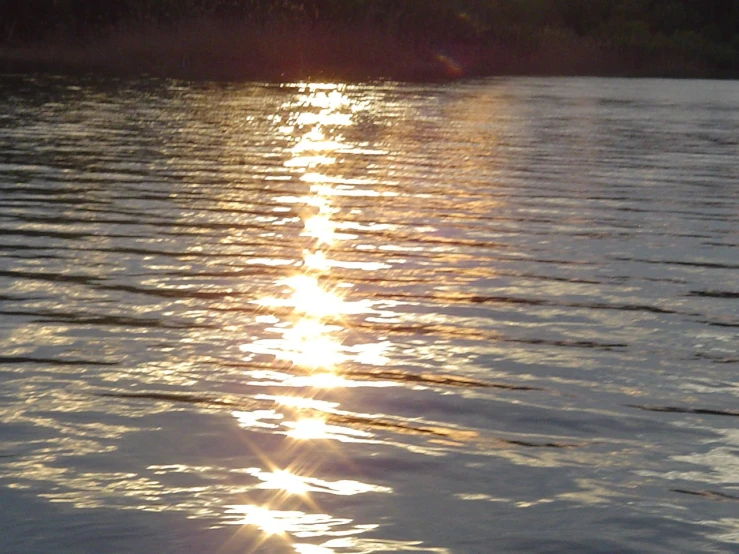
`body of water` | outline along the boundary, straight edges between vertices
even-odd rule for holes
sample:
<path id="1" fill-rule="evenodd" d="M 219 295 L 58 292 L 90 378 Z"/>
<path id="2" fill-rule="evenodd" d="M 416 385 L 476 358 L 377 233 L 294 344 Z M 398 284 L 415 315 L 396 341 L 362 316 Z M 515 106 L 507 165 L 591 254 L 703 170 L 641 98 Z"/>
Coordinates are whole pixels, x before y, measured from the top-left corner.
<path id="1" fill-rule="evenodd" d="M 738 552 L 739 543 L 739 82 L 550 78 L 495 79 L 447 85 L 196 84 L 168 81 L 5 76 L 0 81 L 0 551 L 5 554 L 224 553 L 360 554 L 394 552 L 446 554 Z"/>

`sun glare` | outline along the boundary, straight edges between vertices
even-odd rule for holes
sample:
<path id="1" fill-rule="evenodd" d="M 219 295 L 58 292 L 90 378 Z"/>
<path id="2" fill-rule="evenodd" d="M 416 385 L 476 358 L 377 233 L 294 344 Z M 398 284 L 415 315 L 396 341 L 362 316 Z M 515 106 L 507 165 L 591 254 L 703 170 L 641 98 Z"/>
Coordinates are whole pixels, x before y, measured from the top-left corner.
<path id="1" fill-rule="evenodd" d="M 285 342 L 284 357 L 288 359 L 294 364 L 302 367 L 314 369 L 329 369 L 342 363 L 347 358 L 342 352 L 342 344 L 327 333 L 330 327 L 312 319 L 304 319 L 299 321 L 291 328 L 285 331 L 283 337 Z"/>
<path id="2" fill-rule="evenodd" d="M 290 437 L 301 440 L 311 440 L 328 438 L 330 434 L 327 424 L 324 420 L 317 418 L 306 418 L 293 422 L 289 422 L 285 424 L 290 430 L 286 433 Z"/>
<path id="3" fill-rule="evenodd" d="M 316 277 L 308 275 L 298 274 L 284 280 L 285 284 L 291 288 L 293 292 L 290 298 L 291 305 L 299 312 L 316 318 L 337 317 L 347 312 L 347 307 L 342 298 L 333 292 L 322 289 Z"/>
<path id="4" fill-rule="evenodd" d="M 321 244 L 330 245 L 334 243 L 335 239 L 336 223 L 326 214 L 320 213 L 304 219 L 304 235 L 314 238 Z"/>
<path id="5" fill-rule="evenodd" d="M 320 165 L 329 165 L 335 162 L 334 158 L 319 155 L 305 156 L 294 157 L 282 164 L 286 167 L 308 168 Z"/>
<path id="6" fill-rule="evenodd" d="M 331 266 L 329 261 L 326 257 L 325 253 L 321 251 L 314 252 L 308 251 L 304 251 L 303 256 L 303 266 L 307 269 L 319 272 L 325 272 L 329 270 Z"/>
<path id="7" fill-rule="evenodd" d="M 250 300 L 256 313 L 247 325 L 241 351 L 246 386 L 264 391 L 253 396 L 254 405 L 230 413 L 250 444 L 268 435 L 280 441 L 255 444 L 261 467 L 243 467 L 239 481 L 240 504 L 227 506 L 226 523 L 241 526 L 236 534 L 252 541 L 251 552 L 274 547 L 305 554 L 331 554 L 345 551 L 346 538 L 375 529 L 375 524 L 355 524 L 352 519 L 321 513 L 330 495 L 346 497 L 368 493 L 393 493 L 391 488 L 319 473 L 325 468 L 323 455 L 333 459 L 345 456 L 341 443 L 380 443 L 372 425 L 342 406 L 353 388 L 388 385 L 388 381 L 368 380 L 359 365 L 379 366 L 388 363 L 386 355 L 391 346 L 384 336 L 376 344 L 354 320 L 380 313 L 381 301 L 354 297 L 362 288 L 351 279 L 361 271 L 373 271 L 391 266 L 362 260 L 368 256 L 354 255 L 355 242 L 362 232 L 376 233 L 388 230 L 376 222 L 368 222 L 351 211 L 355 197 L 390 196 L 389 192 L 376 191 L 376 182 L 352 161 L 374 154 L 352 127 L 359 113 L 370 106 L 342 85 L 294 83 L 298 93 L 273 116 L 282 148 L 279 164 L 269 176 L 276 203 L 272 210 L 282 226 L 269 236 L 281 241 L 275 248 L 280 258 L 261 252 L 249 253 L 247 263 L 276 267 L 260 295 Z"/>
<path id="8" fill-rule="evenodd" d="M 315 128 L 310 131 L 301 137 L 299 141 L 295 144 L 291 150 L 293 153 L 300 154 L 304 152 L 331 152 L 336 151 L 342 148 L 343 144 L 336 140 L 328 140 L 319 128 Z"/>
<path id="9" fill-rule="evenodd" d="M 297 440 L 335 440 L 343 442 L 366 442 L 373 437 L 372 433 L 349 427 L 327 423 L 322 417 L 310 416 L 311 417 L 299 418 L 294 421 L 287 421 L 282 424 L 287 430 L 286 435 Z"/>
<path id="10" fill-rule="evenodd" d="M 290 523 L 289 518 L 286 518 L 284 513 L 273 511 L 263 507 L 252 505 L 239 505 L 235 506 L 230 506 L 226 513 L 241 516 L 237 519 L 230 522 L 237 525 L 250 525 L 254 526 L 267 535 L 284 535 Z"/>
<path id="11" fill-rule="evenodd" d="M 308 376 L 300 379 L 300 381 L 311 387 L 316 388 L 328 389 L 346 386 L 347 382 L 343 377 L 330 373 L 322 373 Z"/>
<path id="12" fill-rule="evenodd" d="M 336 554 L 336 550 L 326 547 L 319 545 L 306 544 L 294 544 L 293 546 L 295 551 L 299 554 Z"/>
<path id="13" fill-rule="evenodd" d="M 295 495 L 304 495 L 308 492 L 309 487 L 306 483 L 305 479 L 284 470 L 277 470 L 273 472 L 259 472 L 256 476 L 263 481 L 258 487 L 262 489 L 273 490 L 280 490 Z"/>

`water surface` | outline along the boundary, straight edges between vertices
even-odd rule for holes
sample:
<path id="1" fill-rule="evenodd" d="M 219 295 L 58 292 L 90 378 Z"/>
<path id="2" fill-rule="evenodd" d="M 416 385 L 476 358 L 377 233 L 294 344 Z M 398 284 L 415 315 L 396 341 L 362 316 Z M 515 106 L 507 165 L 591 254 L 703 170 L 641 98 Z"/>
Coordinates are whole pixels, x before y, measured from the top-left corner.
<path id="1" fill-rule="evenodd" d="M 0 551 L 7 553 L 244 553 L 359 554 L 379 552 L 464 553 L 735 552 L 739 545 L 739 335 L 739 85 L 735 82 L 589 79 L 497 79 L 451 85 L 223 84 L 8 76 L 0 78 L 0 407 Z"/>

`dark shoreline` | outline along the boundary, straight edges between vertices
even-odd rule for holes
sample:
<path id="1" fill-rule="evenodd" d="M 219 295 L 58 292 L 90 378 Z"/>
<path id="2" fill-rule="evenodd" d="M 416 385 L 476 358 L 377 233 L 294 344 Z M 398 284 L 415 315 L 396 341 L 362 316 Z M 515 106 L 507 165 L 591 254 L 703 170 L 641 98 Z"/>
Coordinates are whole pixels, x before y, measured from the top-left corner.
<path id="1" fill-rule="evenodd" d="M 402 81 L 439 81 L 498 75 L 572 75 L 650 77 L 739 78 L 739 0 L 704 2 L 700 0 L 187 0 L 118 0 L 30 0 L 0 3 L 0 71 L 150 75 L 196 80 L 267 81 L 323 80 L 361 81 L 383 79 Z"/>
<path id="2" fill-rule="evenodd" d="M 349 82 L 384 80 L 416 82 L 436 82 L 478 77 L 526 75 L 535 76 L 578 76 L 737 79 L 738 71 L 718 71 L 695 58 L 662 53 L 646 53 L 637 49 L 608 48 L 591 39 L 559 34 L 548 37 L 543 34 L 536 43 L 519 44 L 485 39 L 434 43 L 431 39 L 420 40 L 416 37 L 401 38 L 380 28 L 354 28 L 344 25 L 285 25 L 251 28 L 235 23 L 205 20 L 169 28 L 154 27 L 115 32 L 85 42 L 68 40 L 63 37 L 47 41 L 17 45 L 0 45 L 0 73 L 95 74 L 132 77 L 144 75 L 192 80 L 285 82 L 303 80 L 339 80 Z"/>

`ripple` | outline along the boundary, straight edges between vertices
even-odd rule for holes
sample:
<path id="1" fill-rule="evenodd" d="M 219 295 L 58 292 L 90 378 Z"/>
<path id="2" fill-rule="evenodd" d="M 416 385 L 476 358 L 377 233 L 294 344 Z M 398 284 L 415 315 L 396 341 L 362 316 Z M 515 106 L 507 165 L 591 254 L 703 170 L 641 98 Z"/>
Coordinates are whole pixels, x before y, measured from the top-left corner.
<path id="1" fill-rule="evenodd" d="M 736 86 L 729 82 L 573 79 L 496 79 L 447 85 L 287 83 L 283 85 L 0 76 L 0 91 L 8 100 L 0 110 L 0 445 L 0 482 L 11 519 L 1 532 L 24 551 L 261 551 L 307 554 L 360 554 L 372 552 L 485 552 L 494 543 L 504 550 L 725 551 L 736 544 L 733 485 L 736 403 L 736 151 Z M 567 541 L 550 532 L 568 527 Z"/>

